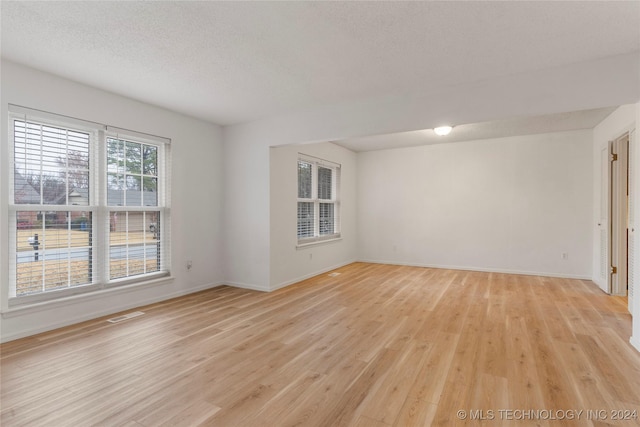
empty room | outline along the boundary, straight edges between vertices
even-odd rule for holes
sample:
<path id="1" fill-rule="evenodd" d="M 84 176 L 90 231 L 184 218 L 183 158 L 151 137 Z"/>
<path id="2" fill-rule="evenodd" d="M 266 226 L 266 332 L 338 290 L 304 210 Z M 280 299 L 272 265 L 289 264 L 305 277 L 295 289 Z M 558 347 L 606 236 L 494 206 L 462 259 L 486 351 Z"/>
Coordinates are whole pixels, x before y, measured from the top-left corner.
<path id="1" fill-rule="evenodd" d="M 0 6 L 0 425 L 5 426 L 400 426 L 640 426 L 640 271 L 640 239 L 634 234 L 640 220 L 640 1 L 431 2 L 1 1 Z"/>

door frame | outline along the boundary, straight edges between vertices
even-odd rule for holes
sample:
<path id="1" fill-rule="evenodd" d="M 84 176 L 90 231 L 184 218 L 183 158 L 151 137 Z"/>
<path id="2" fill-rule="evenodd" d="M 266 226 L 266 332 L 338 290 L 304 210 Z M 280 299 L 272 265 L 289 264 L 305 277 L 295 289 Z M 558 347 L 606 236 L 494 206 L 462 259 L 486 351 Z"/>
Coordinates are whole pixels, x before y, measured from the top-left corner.
<path id="1" fill-rule="evenodd" d="M 609 167 L 609 191 L 608 200 L 609 210 L 608 233 L 608 256 L 610 267 L 608 285 L 608 291 L 610 295 L 626 296 L 628 280 L 628 249 L 629 199 L 629 150 L 630 132 L 627 131 L 608 144 L 610 158 Z"/>

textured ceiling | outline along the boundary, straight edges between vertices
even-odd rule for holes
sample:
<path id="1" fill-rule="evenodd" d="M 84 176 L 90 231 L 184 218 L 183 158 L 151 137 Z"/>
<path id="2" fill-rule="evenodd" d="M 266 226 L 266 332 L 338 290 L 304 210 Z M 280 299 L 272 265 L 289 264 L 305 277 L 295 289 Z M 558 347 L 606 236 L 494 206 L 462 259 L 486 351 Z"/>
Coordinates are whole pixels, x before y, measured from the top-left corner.
<path id="1" fill-rule="evenodd" d="M 202 2 L 1 2 L 1 55 L 10 60 L 129 97 L 220 124 L 234 124 L 314 108 L 373 99 L 390 98 L 427 93 L 433 89 L 638 51 L 640 47 L 640 2 Z"/>
<path id="2" fill-rule="evenodd" d="M 430 129 L 346 139 L 335 143 L 356 152 L 380 150 L 405 147 L 485 139 L 576 130 L 593 128 L 616 109 L 615 107 L 605 108 L 538 116 L 514 118 L 487 122 L 457 125 L 448 136 L 438 136 Z"/>

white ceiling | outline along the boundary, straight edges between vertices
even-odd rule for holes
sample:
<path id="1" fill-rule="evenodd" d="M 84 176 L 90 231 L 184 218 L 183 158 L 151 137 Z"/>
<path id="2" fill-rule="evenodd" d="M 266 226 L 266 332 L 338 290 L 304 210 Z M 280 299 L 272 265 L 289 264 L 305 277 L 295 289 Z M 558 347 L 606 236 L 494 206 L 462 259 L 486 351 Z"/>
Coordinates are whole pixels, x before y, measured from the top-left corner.
<path id="1" fill-rule="evenodd" d="M 448 136 L 439 136 L 431 129 L 413 131 L 346 139 L 334 142 L 337 144 L 356 152 L 380 150 L 433 144 L 497 138 L 512 136 L 537 134 L 585 129 L 592 129 L 615 110 L 615 107 L 604 108 L 546 115 L 514 118 L 478 123 L 456 125 Z"/>
<path id="2" fill-rule="evenodd" d="M 241 123 L 320 107 L 385 97 L 400 98 L 440 88 L 640 51 L 640 2 L 582 2 L 84 2 L 1 2 L 1 53 L 4 58 L 129 97 L 223 125 Z"/>

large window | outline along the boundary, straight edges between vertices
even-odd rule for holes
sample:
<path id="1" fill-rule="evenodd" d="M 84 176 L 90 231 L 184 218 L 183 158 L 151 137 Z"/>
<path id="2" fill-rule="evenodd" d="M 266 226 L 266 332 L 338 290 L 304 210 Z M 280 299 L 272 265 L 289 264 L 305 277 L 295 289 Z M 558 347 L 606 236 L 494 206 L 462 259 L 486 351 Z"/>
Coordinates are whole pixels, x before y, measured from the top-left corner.
<path id="1" fill-rule="evenodd" d="M 298 192 L 297 215 L 297 228 L 298 244 L 304 244 L 340 237 L 339 212 L 339 183 L 340 165 L 308 156 L 300 155 L 298 159 Z"/>
<path id="2" fill-rule="evenodd" d="M 169 140 L 56 115 L 10 106 L 10 129 L 13 175 L 10 202 L 11 304 L 41 300 L 149 279 L 169 274 L 167 223 L 169 212 L 167 168 L 169 152 Z"/>

